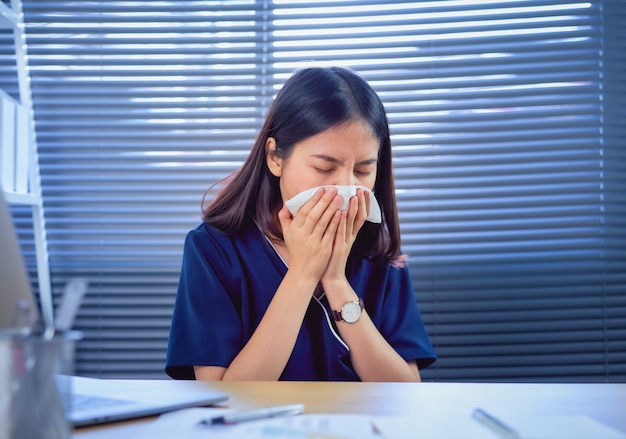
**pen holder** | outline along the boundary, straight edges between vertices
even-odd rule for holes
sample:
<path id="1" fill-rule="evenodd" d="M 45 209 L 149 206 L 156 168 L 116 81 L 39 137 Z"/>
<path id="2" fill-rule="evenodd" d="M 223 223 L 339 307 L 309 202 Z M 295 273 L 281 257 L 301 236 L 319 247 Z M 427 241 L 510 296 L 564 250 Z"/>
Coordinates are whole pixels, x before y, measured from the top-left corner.
<path id="1" fill-rule="evenodd" d="M 12 439 L 69 439 L 71 435 L 71 426 L 66 415 L 71 405 L 71 377 L 74 372 L 74 362 L 75 342 L 82 337 L 79 332 L 69 332 L 46 339 L 38 335 L 26 334 L 22 332 L 9 330 L 0 332 L 0 437 Z"/>

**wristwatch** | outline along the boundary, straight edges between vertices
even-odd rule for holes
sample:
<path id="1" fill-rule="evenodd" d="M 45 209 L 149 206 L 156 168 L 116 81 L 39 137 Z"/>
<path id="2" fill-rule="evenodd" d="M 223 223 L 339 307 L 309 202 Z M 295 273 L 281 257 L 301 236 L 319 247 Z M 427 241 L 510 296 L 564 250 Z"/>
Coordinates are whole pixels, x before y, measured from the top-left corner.
<path id="1" fill-rule="evenodd" d="M 350 301 L 346 302 L 340 310 L 332 310 L 332 315 L 335 321 L 344 321 L 348 323 L 354 323 L 360 318 L 364 305 L 363 301 L 360 297 L 358 301 Z"/>

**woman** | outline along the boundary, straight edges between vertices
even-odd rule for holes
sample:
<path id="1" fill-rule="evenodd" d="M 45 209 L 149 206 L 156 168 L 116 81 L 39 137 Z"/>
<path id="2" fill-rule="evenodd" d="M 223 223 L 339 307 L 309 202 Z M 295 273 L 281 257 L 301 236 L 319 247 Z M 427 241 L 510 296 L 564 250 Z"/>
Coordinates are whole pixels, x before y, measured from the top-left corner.
<path id="1" fill-rule="evenodd" d="M 409 274 L 400 251 L 400 237 L 392 171 L 390 136 L 384 107 L 375 92 L 360 76 L 344 68 L 306 68 L 295 73 L 276 96 L 250 154 L 241 168 L 226 181 L 224 187 L 204 210 L 204 222 L 188 234 L 185 242 L 182 270 L 171 327 L 166 370 L 172 378 L 212 380 L 317 380 L 420 381 L 419 369 L 435 361 L 435 355 L 418 311 Z M 294 215 L 284 203 L 302 191 L 324 185 Z M 344 210 L 336 186 L 360 186 Z M 365 222 L 371 203 L 378 202 L 382 213 L 382 223 Z"/>

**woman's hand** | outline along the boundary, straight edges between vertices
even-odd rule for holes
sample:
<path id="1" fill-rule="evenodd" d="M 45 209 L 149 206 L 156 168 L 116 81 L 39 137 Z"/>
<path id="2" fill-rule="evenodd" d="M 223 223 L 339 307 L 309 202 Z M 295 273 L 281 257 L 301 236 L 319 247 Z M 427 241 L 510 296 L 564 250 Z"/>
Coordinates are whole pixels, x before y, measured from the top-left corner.
<path id="1" fill-rule="evenodd" d="M 333 243 L 343 214 L 339 209 L 343 200 L 337 193 L 337 188 L 320 188 L 311 199 L 304 204 L 294 217 L 285 206 L 279 211 L 278 216 L 282 229 L 284 241 L 289 253 L 289 269 L 297 272 L 301 276 L 309 276 L 317 282 L 327 268 L 333 249 Z"/>
<path id="2" fill-rule="evenodd" d="M 356 195 L 350 198 L 348 211 L 340 211 L 341 216 L 334 240 L 331 257 L 328 265 L 322 276 L 321 280 L 324 290 L 328 293 L 338 284 L 346 283 L 346 268 L 347 260 L 358 233 L 368 216 L 370 199 L 369 194 L 359 188 Z"/>

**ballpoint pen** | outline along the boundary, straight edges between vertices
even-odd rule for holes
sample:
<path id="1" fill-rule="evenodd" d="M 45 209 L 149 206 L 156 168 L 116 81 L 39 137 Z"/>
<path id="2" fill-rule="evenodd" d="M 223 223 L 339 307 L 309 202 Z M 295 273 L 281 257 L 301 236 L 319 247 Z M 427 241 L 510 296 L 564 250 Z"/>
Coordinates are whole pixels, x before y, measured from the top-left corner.
<path id="1" fill-rule="evenodd" d="M 282 416 L 287 416 L 300 414 L 304 412 L 304 404 L 293 404 L 291 405 L 285 405 L 268 407 L 264 408 L 240 411 L 236 411 L 213 417 L 202 419 L 198 424 L 202 426 L 223 425 L 231 425 L 243 422 Z"/>
<path id="2" fill-rule="evenodd" d="M 489 413 L 482 409 L 478 408 L 472 412 L 472 417 L 480 423 L 496 434 L 502 439 L 520 439 L 521 437 L 516 430 L 511 427 Z"/>

